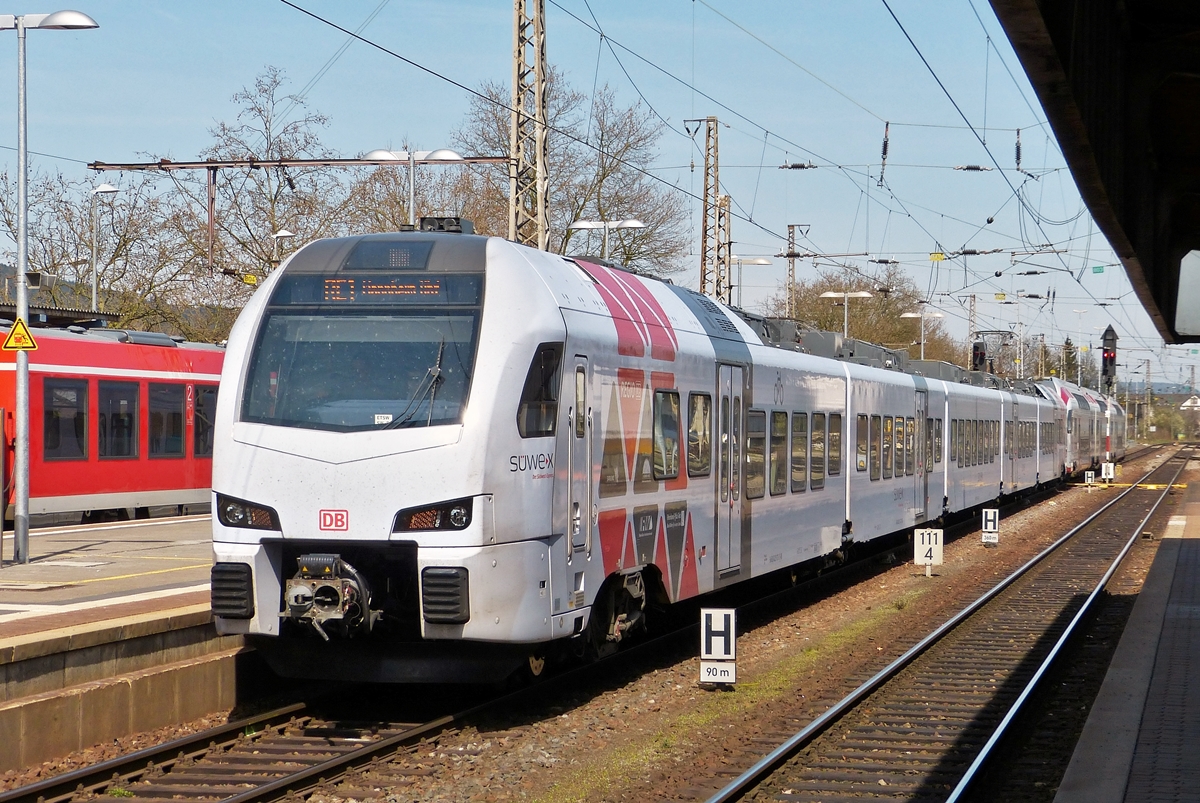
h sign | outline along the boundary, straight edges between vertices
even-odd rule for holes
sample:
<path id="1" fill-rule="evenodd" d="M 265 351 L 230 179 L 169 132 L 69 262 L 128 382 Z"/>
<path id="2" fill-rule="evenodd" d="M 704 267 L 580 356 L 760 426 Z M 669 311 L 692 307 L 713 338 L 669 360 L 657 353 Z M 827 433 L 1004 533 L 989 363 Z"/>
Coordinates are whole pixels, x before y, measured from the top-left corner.
<path id="1" fill-rule="evenodd" d="M 736 609 L 701 609 L 701 660 L 734 660 L 736 656 Z"/>
<path id="2" fill-rule="evenodd" d="M 999 509 L 983 509 L 982 514 L 982 531 L 985 533 L 998 533 Z"/>
<path id="3" fill-rule="evenodd" d="M 348 510 L 339 510 L 323 509 L 319 511 L 319 529 L 322 531 L 348 531 Z"/>

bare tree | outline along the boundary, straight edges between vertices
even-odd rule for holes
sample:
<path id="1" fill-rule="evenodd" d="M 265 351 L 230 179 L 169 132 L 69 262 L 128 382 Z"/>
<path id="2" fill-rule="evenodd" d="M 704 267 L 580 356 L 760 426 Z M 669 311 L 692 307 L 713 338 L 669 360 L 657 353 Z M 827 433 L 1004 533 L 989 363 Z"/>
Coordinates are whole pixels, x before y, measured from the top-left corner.
<path id="1" fill-rule="evenodd" d="M 688 248 L 686 197 L 656 179 L 649 172 L 663 128 L 643 105 L 622 106 L 609 86 L 600 87 L 589 104 L 586 96 L 571 87 L 557 70 L 551 70 L 548 80 L 549 249 L 563 254 L 576 248 L 580 232 L 566 229 L 569 224 L 580 219 L 615 221 L 634 218 L 642 220 L 647 228 L 614 230 L 610 236 L 610 259 L 656 275 L 681 271 Z M 507 234 L 508 178 L 505 166 L 489 169 L 463 169 L 448 187 L 460 201 L 463 214 L 475 220 L 479 232 L 503 236 Z M 485 98 L 474 98 L 465 121 L 454 137 L 455 146 L 473 154 L 506 154 L 509 146 L 509 89 L 499 84 L 485 84 L 480 91 Z M 586 251 L 599 253 L 598 242 L 587 244 Z"/>
<path id="2" fill-rule="evenodd" d="M 814 279 L 797 282 L 793 298 L 796 319 L 802 323 L 824 331 L 842 331 L 845 311 L 839 298 L 820 298 L 823 292 L 864 291 L 872 293 L 872 297 L 849 299 L 849 336 L 890 347 L 907 349 L 911 357 L 918 357 L 921 326 L 920 318 L 900 318 L 904 312 L 919 312 L 924 297 L 914 282 L 896 266 L 888 266 L 880 276 L 873 277 L 846 270 L 819 273 Z M 960 363 L 963 351 L 962 346 L 949 336 L 939 319 L 927 317 L 925 321 L 925 359 Z M 786 287 L 767 302 L 768 314 L 784 316 L 786 308 Z"/>
<path id="3" fill-rule="evenodd" d="M 262 276 L 272 268 L 273 233 L 285 228 L 294 233 L 298 242 L 344 233 L 345 182 L 339 171 L 317 167 L 284 169 L 278 168 L 223 169 L 217 172 L 216 237 L 213 261 L 216 268 L 237 275 Z M 321 141 L 319 131 L 329 123 L 325 115 L 307 110 L 304 99 L 282 93 L 286 78 L 281 70 L 270 66 L 250 86 L 242 89 L 231 98 L 241 108 L 234 123 L 219 122 L 211 131 L 215 143 L 200 154 L 201 159 L 228 160 L 260 160 L 337 158 Z M 178 192 L 170 220 L 190 248 L 184 257 L 198 275 L 207 269 L 207 176 L 191 172 L 171 172 L 170 176 Z M 289 121 L 282 113 L 293 106 L 303 113 Z"/>

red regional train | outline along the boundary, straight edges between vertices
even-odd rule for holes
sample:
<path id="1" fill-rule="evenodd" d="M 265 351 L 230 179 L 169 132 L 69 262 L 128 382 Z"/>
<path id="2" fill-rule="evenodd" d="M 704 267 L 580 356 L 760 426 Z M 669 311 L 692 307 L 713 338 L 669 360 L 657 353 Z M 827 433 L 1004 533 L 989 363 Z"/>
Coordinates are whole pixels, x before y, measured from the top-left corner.
<path id="1" fill-rule="evenodd" d="M 35 524 L 150 517 L 151 508 L 174 507 L 173 513 L 209 509 L 213 436 L 212 424 L 225 349 L 212 345 L 178 341 L 161 333 L 71 326 L 65 329 L 32 329 L 38 349 L 30 352 L 30 517 Z M 16 392 L 15 351 L 0 355 L 0 413 L 3 423 L 2 471 L 5 527 L 11 527 L 14 505 L 13 486 Z M 7 337 L 11 322 L 0 323 L 0 338 Z"/>

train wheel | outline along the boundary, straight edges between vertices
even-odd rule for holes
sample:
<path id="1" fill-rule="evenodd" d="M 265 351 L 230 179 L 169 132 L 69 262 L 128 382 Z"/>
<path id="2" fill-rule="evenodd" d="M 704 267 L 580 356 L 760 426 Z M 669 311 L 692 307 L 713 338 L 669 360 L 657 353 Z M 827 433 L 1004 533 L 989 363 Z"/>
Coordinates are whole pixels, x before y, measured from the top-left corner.
<path id="1" fill-rule="evenodd" d="M 619 643 L 645 625 L 644 612 L 646 596 L 641 573 L 629 575 L 610 577 L 597 595 L 589 622 L 589 643 L 593 657 L 602 658 L 615 653 L 619 648 Z"/>

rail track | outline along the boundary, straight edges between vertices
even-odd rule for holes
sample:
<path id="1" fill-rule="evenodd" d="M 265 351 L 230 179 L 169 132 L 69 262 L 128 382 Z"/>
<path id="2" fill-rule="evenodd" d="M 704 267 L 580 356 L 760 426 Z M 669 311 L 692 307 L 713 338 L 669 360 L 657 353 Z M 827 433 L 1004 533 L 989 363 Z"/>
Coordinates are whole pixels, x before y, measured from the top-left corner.
<path id="1" fill-rule="evenodd" d="M 1005 731 L 1120 562 L 1168 493 L 1192 454 L 1190 447 L 1177 453 L 950 620 L 711 797 L 709 803 L 742 800 L 829 801 L 851 799 L 957 801 L 966 793 Z M 1147 483 L 1167 486 L 1159 493 L 1138 489 Z"/>

